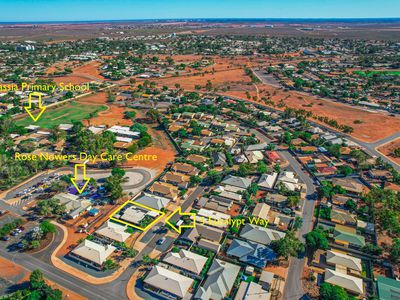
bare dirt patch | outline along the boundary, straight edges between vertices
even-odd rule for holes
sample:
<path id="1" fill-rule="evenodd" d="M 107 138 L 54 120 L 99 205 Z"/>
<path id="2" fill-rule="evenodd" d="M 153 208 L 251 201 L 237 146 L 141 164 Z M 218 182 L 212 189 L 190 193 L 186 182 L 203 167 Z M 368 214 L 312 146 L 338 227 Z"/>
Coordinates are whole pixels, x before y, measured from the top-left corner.
<path id="1" fill-rule="evenodd" d="M 377 150 L 389 158 L 394 162 L 399 165 L 400 165 L 400 157 L 396 157 L 393 155 L 393 151 L 396 149 L 400 148 L 400 138 L 397 139 L 386 144 L 378 148 Z"/>

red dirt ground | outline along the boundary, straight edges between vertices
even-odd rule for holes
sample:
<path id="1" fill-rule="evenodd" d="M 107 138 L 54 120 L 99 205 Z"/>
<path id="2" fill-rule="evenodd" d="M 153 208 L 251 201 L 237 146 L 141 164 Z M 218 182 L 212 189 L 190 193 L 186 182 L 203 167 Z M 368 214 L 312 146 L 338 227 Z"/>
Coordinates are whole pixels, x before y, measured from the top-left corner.
<path id="1" fill-rule="evenodd" d="M 397 132 L 400 127 L 400 118 L 391 116 L 378 112 L 372 112 L 327 100 L 317 98 L 317 97 L 294 91 L 286 91 L 264 84 L 259 84 L 258 88 L 260 92 L 259 96 L 268 98 L 277 103 L 282 99 L 285 104 L 289 107 L 300 109 L 310 110 L 316 115 L 336 120 L 340 124 L 347 125 L 353 127 L 354 131 L 351 135 L 356 138 L 367 142 L 371 142 L 382 139 Z M 213 74 L 208 74 L 204 75 L 163 78 L 156 81 L 160 86 L 165 85 L 174 88 L 175 83 L 179 83 L 183 89 L 194 90 L 195 85 L 205 86 L 208 79 L 212 82 L 214 87 L 221 88 L 230 86 L 230 90 L 223 93 L 228 96 L 232 96 L 247 99 L 246 91 L 249 92 L 251 99 L 257 96 L 257 91 L 255 85 L 251 84 L 249 77 L 245 75 L 242 69 L 219 71 Z M 354 124 L 355 120 L 360 120 L 362 124 Z"/>
<path id="2" fill-rule="evenodd" d="M 101 65 L 101 63 L 97 61 L 91 61 L 87 63 L 86 63 L 81 66 L 77 67 L 78 68 L 73 69 L 73 75 L 82 75 L 80 74 L 87 76 L 87 75 L 98 79 L 100 80 L 104 80 L 105 79 L 104 77 L 100 75 L 100 73 L 99 69 Z"/>
<path id="3" fill-rule="evenodd" d="M 17 283 L 23 283 L 29 280 L 30 272 L 25 269 L 19 265 L 0 257 L 0 278 L 1 278 Z M 76 293 L 56 284 L 50 280 L 46 280 L 47 284 L 49 284 L 52 288 L 62 290 L 63 296 L 73 300 L 82 300 L 86 299 L 86 298 Z"/>
<path id="4" fill-rule="evenodd" d="M 97 117 L 90 119 L 90 121 L 84 121 L 84 125 L 105 125 L 109 126 L 118 125 L 125 125 L 129 126 L 132 125 L 132 121 L 129 119 L 124 119 L 124 113 L 127 109 L 123 107 L 118 106 L 117 104 L 111 103 L 107 103 L 107 95 L 104 91 L 99 93 L 95 94 L 79 99 L 78 102 L 86 104 L 97 104 L 106 105 L 108 108 L 108 110 L 100 112 Z"/>
<path id="5" fill-rule="evenodd" d="M 393 151 L 398 148 L 400 148 L 400 138 L 397 139 L 378 148 L 377 150 L 383 154 L 388 157 L 397 164 L 400 165 L 400 159 L 398 156 L 397 158 L 393 156 Z"/>

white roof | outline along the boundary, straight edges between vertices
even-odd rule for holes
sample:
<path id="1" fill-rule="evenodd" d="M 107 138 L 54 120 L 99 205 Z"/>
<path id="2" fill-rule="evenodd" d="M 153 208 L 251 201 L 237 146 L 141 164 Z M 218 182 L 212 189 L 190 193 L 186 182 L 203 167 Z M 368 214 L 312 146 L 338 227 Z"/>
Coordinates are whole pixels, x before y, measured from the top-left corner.
<path id="1" fill-rule="evenodd" d="M 361 272 L 362 270 L 361 259 L 354 257 L 352 257 L 343 253 L 337 252 L 332 250 L 328 250 L 327 253 L 327 262 L 331 264 L 343 266 L 347 268 Z"/>
<path id="2" fill-rule="evenodd" d="M 132 138 L 122 137 L 117 136 L 116 139 L 116 141 L 120 142 L 124 142 L 129 143 L 133 141 L 133 140 Z"/>
<path id="3" fill-rule="evenodd" d="M 145 216 L 146 214 L 147 213 L 142 210 L 141 210 L 134 206 L 130 206 L 124 211 L 120 218 L 124 220 L 125 221 L 130 222 L 134 224 L 138 224 Z"/>
<path id="4" fill-rule="evenodd" d="M 194 280 L 188 277 L 179 274 L 159 266 L 154 266 L 144 281 L 146 283 L 152 286 L 168 292 L 178 296 L 182 298 L 186 296 L 190 287 L 193 284 Z"/>
<path id="5" fill-rule="evenodd" d="M 73 250 L 72 249 L 72 253 L 95 263 L 99 265 L 102 265 L 107 259 L 116 249 L 114 246 L 110 245 L 101 245 L 89 240 L 85 239 L 84 242 L 79 245 Z"/>
<path id="6" fill-rule="evenodd" d="M 119 242 L 123 242 L 130 237 L 130 233 L 125 232 L 125 231 L 127 227 L 109 220 L 103 224 L 96 232 L 98 234 L 106 237 Z"/>
<path id="7" fill-rule="evenodd" d="M 231 216 L 226 214 L 215 211 L 202 208 L 198 211 L 198 212 L 196 217 L 199 222 L 203 222 L 203 220 L 206 224 L 209 220 L 215 221 L 216 222 L 208 225 L 210 225 L 223 228 L 227 226 L 228 220 L 230 220 Z"/>
<path id="8" fill-rule="evenodd" d="M 231 290 L 234 284 L 236 278 L 240 270 L 240 266 L 235 265 L 215 258 L 207 274 L 207 278 L 203 286 L 199 288 L 196 294 L 196 298 L 199 298 L 203 300 L 216 299 L 223 299 L 227 293 Z"/>
<path id="9" fill-rule="evenodd" d="M 135 202 L 152 208 L 157 210 L 161 210 L 162 208 L 166 207 L 170 200 L 166 198 L 147 193 L 143 193 L 140 197 L 133 200 Z"/>
<path id="10" fill-rule="evenodd" d="M 328 269 L 326 269 L 325 276 L 325 282 L 330 283 L 330 284 L 339 286 L 349 291 L 353 292 L 357 294 L 363 294 L 364 290 L 363 285 L 363 280 L 359 278 L 352 276 L 336 271 Z"/>
<path id="11" fill-rule="evenodd" d="M 286 234 L 283 232 L 251 224 L 246 224 L 242 229 L 240 233 L 241 237 L 260 244 L 269 245 L 272 241 L 277 240 L 283 238 Z"/>
<path id="12" fill-rule="evenodd" d="M 274 186 L 276 180 L 278 176 L 278 173 L 275 172 L 271 174 L 263 174 L 260 178 L 258 182 L 258 184 L 260 187 L 264 187 L 270 189 L 272 189 Z"/>
<path id="13" fill-rule="evenodd" d="M 173 252 L 169 252 L 165 257 L 163 261 L 189 271 L 196 274 L 200 274 L 207 260 L 207 257 L 182 249 L 177 253 Z"/>
<path id="14" fill-rule="evenodd" d="M 268 214 L 270 210 L 271 207 L 267 204 L 263 203 L 257 203 L 254 209 L 253 210 L 252 215 L 263 219 L 267 219 L 268 218 Z"/>
<path id="15" fill-rule="evenodd" d="M 247 283 L 249 282 L 242 281 L 241 283 L 234 299 L 237 300 L 268 300 L 271 298 L 271 294 L 267 291 L 262 289 L 262 286 L 256 283 L 252 282 Z"/>

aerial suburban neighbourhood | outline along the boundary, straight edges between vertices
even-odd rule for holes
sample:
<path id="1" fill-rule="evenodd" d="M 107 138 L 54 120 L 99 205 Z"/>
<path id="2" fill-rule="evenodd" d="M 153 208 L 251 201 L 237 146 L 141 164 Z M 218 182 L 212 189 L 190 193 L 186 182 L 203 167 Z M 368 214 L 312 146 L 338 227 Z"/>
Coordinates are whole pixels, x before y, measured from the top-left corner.
<path id="1" fill-rule="evenodd" d="M 352 5 L 339 0 L 337 5 L 347 6 L 352 19 L 338 15 L 305 16 L 262 19 L 256 10 L 252 18 L 212 18 L 166 18 L 156 14 L 167 5 L 154 2 L 154 10 L 147 4 L 146 15 L 128 14 L 137 1 L 127 1 L 126 12 L 118 11 L 108 1 L 82 4 L 83 19 L 63 10 L 63 0 L 44 18 L 26 17 L 30 8 L 33 14 L 48 1 L 19 1 L 27 6 L 5 1 L 8 8 L 21 9 L 21 17 L 14 13 L 0 18 L 0 299 L 82 299 L 277 300 L 314 299 L 331 300 L 369 299 L 400 300 L 400 19 L 374 13 L 372 3 L 367 16 L 355 14 L 364 4 Z M 384 0 L 380 5 L 390 13 L 400 10 L 400 5 Z M 276 8 L 298 7 L 291 0 L 270 5 Z M 213 4 L 208 1 L 190 4 L 194 9 Z M 97 9 L 87 5 L 102 7 L 106 14 L 96 15 Z M 245 4 L 231 4 L 239 11 Z"/>

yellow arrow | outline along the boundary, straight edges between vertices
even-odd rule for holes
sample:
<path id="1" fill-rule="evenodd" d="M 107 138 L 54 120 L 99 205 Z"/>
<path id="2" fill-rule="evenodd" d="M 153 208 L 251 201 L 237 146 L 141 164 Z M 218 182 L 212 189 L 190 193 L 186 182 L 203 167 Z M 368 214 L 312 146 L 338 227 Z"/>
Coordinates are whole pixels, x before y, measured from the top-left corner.
<path id="1" fill-rule="evenodd" d="M 80 194 L 84 191 L 86 187 L 90 180 L 90 178 L 87 178 L 86 175 L 86 165 L 84 164 L 76 164 L 74 170 L 74 176 L 75 177 L 71 178 L 71 181 L 79 193 Z M 79 168 L 82 168 L 83 172 L 83 185 L 80 189 L 79 184 L 78 182 L 77 184 L 78 176 L 79 171 L 78 173 Z"/>
<path id="2" fill-rule="evenodd" d="M 42 94 L 37 92 L 32 92 L 34 93 L 30 93 L 28 99 L 28 106 L 24 106 L 24 108 L 34 122 L 38 121 L 39 119 L 46 109 L 46 106 L 43 106 L 42 103 Z M 38 97 L 38 107 L 40 110 L 39 114 L 35 117 L 32 113 L 31 111 L 32 107 L 32 97 Z"/>
<path id="3" fill-rule="evenodd" d="M 173 213 L 166 218 L 166 223 L 173 229 L 180 234 L 181 234 L 182 230 L 182 228 L 195 228 L 196 224 L 196 214 L 194 213 L 182 213 L 181 208 L 182 207 L 178 207 Z M 187 216 L 192 217 L 192 224 L 187 225 L 187 224 L 178 225 L 180 226 L 176 227 L 172 222 L 171 224 L 170 220 L 177 212 L 181 217 L 183 216 Z"/>

